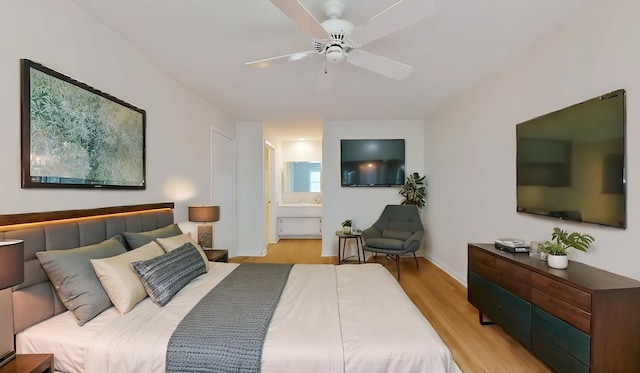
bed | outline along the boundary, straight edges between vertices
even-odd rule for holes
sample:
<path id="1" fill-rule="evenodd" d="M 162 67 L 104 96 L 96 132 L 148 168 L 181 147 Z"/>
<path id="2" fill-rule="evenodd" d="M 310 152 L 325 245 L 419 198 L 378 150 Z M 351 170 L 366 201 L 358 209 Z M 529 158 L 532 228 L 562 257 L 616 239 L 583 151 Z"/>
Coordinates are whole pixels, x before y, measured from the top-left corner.
<path id="1" fill-rule="evenodd" d="M 291 267 L 266 331 L 258 370 L 270 372 L 459 372 L 447 347 L 388 271 L 378 264 L 352 265 L 299 265 Z M 0 232 L 0 238 L 23 239 L 25 248 L 25 281 L 13 290 L 14 327 L 17 353 L 54 353 L 55 370 L 62 372 L 162 372 L 166 370 L 168 344 L 184 317 L 210 293 L 220 288 L 244 264 L 209 262 L 209 271 L 194 278 L 161 308 L 148 296 L 123 314 L 112 305 L 80 326 L 76 317 L 60 300 L 36 256 L 39 251 L 70 249 L 96 244 L 127 232 L 147 232 L 173 224 L 172 208 L 158 209 L 97 217 L 84 221 L 63 222 Z M 222 315 L 211 313 L 209 321 L 201 321 L 201 325 L 212 323 Z"/>

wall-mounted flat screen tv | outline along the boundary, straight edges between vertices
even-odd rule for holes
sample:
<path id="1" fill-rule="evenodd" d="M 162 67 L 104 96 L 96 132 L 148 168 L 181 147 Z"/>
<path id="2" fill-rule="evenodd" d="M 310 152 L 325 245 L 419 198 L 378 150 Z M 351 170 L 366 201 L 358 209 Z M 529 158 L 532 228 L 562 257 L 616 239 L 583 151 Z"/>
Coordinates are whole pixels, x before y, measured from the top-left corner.
<path id="1" fill-rule="evenodd" d="M 347 187 L 377 187 L 403 185 L 405 178 L 405 139 L 341 139 L 341 185 Z"/>
<path id="2" fill-rule="evenodd" d="M 521 123 L 516 126 L 517 142 L 517 211 L 528 213 L 622 228 L 626 228 L 625 131 L 625 91 L 621 89 Z"/>

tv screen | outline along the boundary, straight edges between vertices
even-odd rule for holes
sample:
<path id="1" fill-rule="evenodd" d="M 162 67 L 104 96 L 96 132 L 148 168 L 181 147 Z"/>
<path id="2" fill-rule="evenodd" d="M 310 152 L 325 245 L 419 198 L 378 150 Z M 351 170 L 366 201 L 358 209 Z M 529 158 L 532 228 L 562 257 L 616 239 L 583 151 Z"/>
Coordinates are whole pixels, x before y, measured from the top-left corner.
<path id="1" fill-rule="evenodd" d="M 341 186 L 386 186 L 403 185 L 405 177 L 405 139 L 357 140 L 343 139 L 341 142 Z"/>
<path id="2" fill-rule="evenodd" d="M 521 212 L 623 228 L 626 228 L 625 143 L 625 91 L 621 89 L 524 122 L 516 125 L 517 143 L 517 211 Z"/>

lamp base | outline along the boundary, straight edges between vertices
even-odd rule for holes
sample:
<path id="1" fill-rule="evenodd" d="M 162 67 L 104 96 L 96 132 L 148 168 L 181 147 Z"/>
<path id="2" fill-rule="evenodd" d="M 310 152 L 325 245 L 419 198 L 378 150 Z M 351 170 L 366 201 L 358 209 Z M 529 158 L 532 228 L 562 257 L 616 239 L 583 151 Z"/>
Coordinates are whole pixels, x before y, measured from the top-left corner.
<path id="1" fill-rule="evenodd" d="M 0 367 L 12 360 L 15 356 L 14 336 L 13 329 L 13 313 L 12 292 L 12 288 L 9 288 L 0 290 L 0 320 L 2 320 L 0 323 Z"/>
<path id="2" fill-rule="evenodd" d="M 9 362 L 14 359 L 16 355 L 15 351 L 11 351 L 0 357 L 0 367 L 1 367 Z"/>
<path id="3" fill-rule="evenodd" d="M 198 244 L 204 249 L 211 249 L 213 246 L 213 226 L 210 224 L 199 224 L 198 227 Z"/>

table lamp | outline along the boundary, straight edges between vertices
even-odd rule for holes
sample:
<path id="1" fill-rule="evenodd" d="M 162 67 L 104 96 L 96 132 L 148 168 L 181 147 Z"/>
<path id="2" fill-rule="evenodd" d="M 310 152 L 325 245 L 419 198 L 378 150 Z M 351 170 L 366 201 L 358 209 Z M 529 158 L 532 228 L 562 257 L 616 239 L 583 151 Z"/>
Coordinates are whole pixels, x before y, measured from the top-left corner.
<path id="1" fill-rule="evenodd" d="M 0 240 L 0 321 L 0 356 L 0 367 L 7 363 L 15 357 L 13 327 L 13 315 L 12 292 L 11 287 L 19 284 L 24 281 L 24 248 L 22 240 Z"/>
<path id="2" fill-rule="evenodd" d="M 219 206 L 189 206 L 189 210 L 188 217 L 189 221 L 198 222 L 203 223 L 198 225 L 198 236 L 197 240 L 199 245 L 204 249 L 209 249 L 213 248 L 213 228 L 212 224 L 204 224 L 207 222 L 214 222 L 219 220 L 220 209 Z"/>

